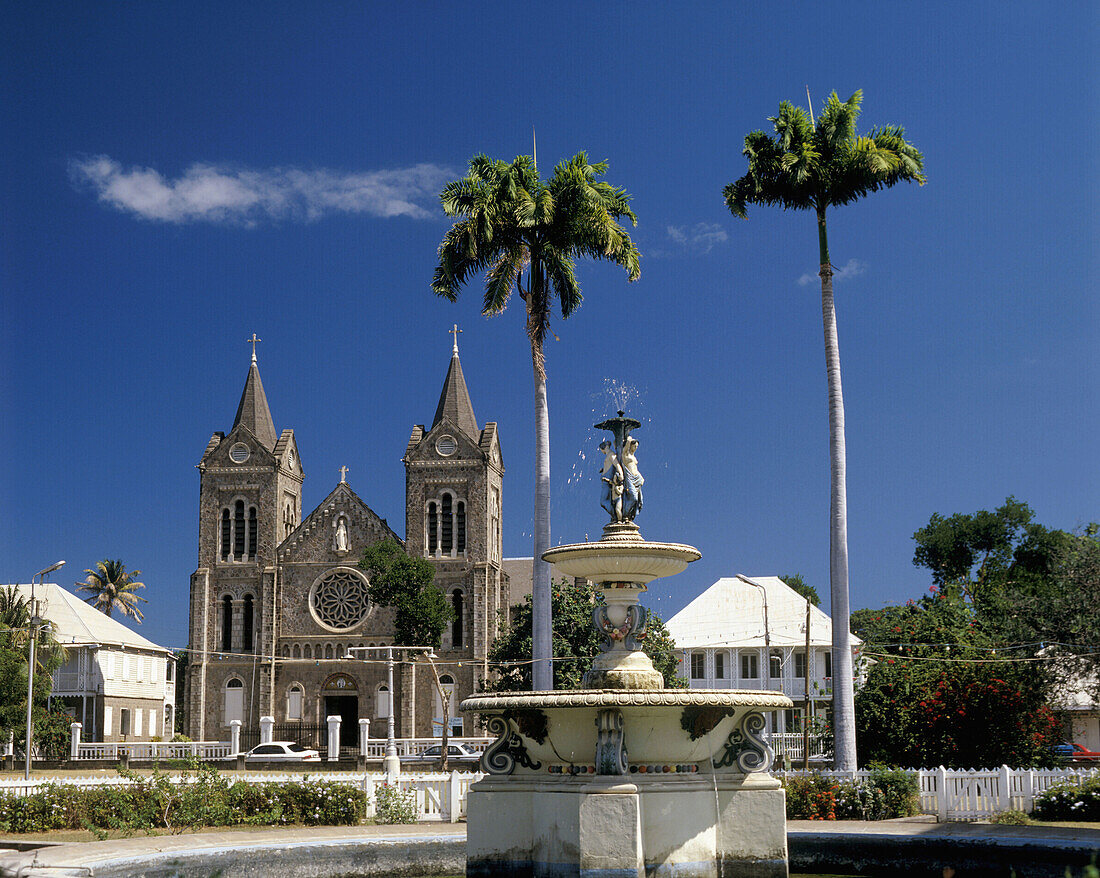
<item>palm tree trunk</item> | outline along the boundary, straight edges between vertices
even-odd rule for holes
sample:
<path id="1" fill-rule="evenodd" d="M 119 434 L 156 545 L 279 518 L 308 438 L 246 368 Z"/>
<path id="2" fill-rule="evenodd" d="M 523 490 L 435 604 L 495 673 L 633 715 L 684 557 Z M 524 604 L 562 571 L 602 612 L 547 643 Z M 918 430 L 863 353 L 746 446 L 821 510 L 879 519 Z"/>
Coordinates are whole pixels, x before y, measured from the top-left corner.
<path id="1" fill-rule="evenodd" d="M 833 274 L 828 251 L 825 210 L 818 208 L 818 223 L 822 307 L 829 403 L 831 490 L 830 517 L 830 588 L 832 627 L 833 712 L 835 767 L 839 770 L 854 771 L 857 767 L 855 729 L 853 668 L 849 629 L 850 607 L 849 602 L 846 493 L 846 458 L 843 399 L 838 337 L 832 283 Z"/>
<path id="2" fill-rule="evenodd" d="M 528 299 L 528 332 L 531 343 L 535 390 L 536 449 L 535 454 L 535 497 L 533 523 L 532 606 L 532 678 L 534 690 L 553 690 L 552 649 L 551 586 L 550 564 L 541 558 L 550 547 L 550 460 L 548 403 L 542 343 L 545 314 L 545 288 L 541 268 L 533 258 Z"/>

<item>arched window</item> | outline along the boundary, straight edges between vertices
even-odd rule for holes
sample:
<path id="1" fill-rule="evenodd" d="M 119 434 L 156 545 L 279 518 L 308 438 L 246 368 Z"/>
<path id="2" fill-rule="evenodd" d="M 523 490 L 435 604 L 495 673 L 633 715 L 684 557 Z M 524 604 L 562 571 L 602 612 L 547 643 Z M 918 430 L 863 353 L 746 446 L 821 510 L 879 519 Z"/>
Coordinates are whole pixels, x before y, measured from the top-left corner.
<path id="1" fill-rule="evenodd" d="M 232 530 L 230 511 L 227 507 L 222 510 L 221 525 L 221 559 L 224 561 L 228 560 L 231 552 Z"/>
<path id="2" fill-rule="evenodd" d="M 242 623 L 242 650 L 246 652 L 250 652 L 254 651 L 254 597 L 250 594 L 245 594 Z"/>
<path id="3" fill-rule="evenodd" d="M 454 618 L 452 624 L 452 648 L 457 649 L 463 648 L 464 597 L 461 589 L 455 588 L 450 596 L 454 613 Z"/>
<path id="4" fill-rule="evenodd" d="M 222 600 L 222 652 L 232 652 L 232 647 L 233 601 L 231 595 L 225 595 Z"/>
<path id="5" fill-rule="evenodd" d="M 456 537 L 456 551 L 460 554 L 466 553 L 466 522 L 465 503 L 459 500 L 456 505 L 455 523 Z"/>
<path id="6" fill-rule="evenodd" d="M 257 531 L 258 527 L 256 507 L 252 506 L 249 510 L 248 537 L 248 560 L 255 560 L 257 552 Z"/>
<path id="7" fill-rule="evenodd" d="M 429 555 L 435 555 L 438 547 L 438 508 L 436 502 L 433 501 L 428 503 L 427 512 L 427 551 Z"/>
<path id="8" fill-rule="evenodd" d="M 242 560 L 245 555 L 246 540 L 245 527 L 245 508 L 243 500 L 237 500 L 234 506 L 234 526 L 233 555 L 236 560 Z"/>
<path id="9" fill-rule="evenodd" d="M 391 703 L 390 692 L 387 686 L 383 684 L 376 690 L 376 717 L 380 719 L 390 717 Z"/>
<path id="10" fill-rule="evenodd" d="M 163 736 L 171 736 L 174 730 L 174 716 L 173 718 L 174 706 L 170 703 L 166 703 L 164 706 L 164 723 Z"/>
<path id="11" fill-rule="evenodd" d="M 238 678 L 232 678 L 225 683 L 224 698 L 224 725 L 228 726 L 234 719 L 243 721 L 244 693 L 244 682 Z"/>
<path id="12" fill-rule="evenodd" d="M 287 706 L 286 717 L 288 721 L 300 721 L 302 717 L 303 697 L 304 693 L 301 685 L 296 683 L 289 688 L 287 698 Z"/>
<path id="13" fill-rule="evenodd" d="M 302 654 L 301 652 L 301 648 L 299 644 L 294 644 L 293 649 L 293 658 L 297 659 L 301 658 Z"/>
<path id="14" fill-rule="evenodd" d="M 325 659 L 331 659 L 334 657 L 334 653 L 332 643 L 325 645 Z"/>
<path id="15" fill-rule="evenodd" d="M 450 555 L 453 550 L 453 528 L 452 497 L 449 493 L 443 493 L 441 500 L 441 551 L 443 555 Z"/>
<path id="16" fill-rule="evenodd" d="M 312 650 L 310 644 L 305 644 L 303 647 L 303 656 L 306 660 L 312 658 Z"/>

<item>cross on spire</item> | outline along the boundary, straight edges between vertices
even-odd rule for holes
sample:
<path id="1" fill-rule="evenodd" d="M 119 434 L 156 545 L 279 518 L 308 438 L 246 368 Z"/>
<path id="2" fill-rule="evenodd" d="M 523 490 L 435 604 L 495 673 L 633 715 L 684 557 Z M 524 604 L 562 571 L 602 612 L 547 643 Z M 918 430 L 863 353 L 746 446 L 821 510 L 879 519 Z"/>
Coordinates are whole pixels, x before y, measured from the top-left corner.
<path id="1" fill-rule="evenodd" d="M 454 339 L 453 348 L 453 354 L 458 354 L 458 350 L 457 335 L 463 331 L 457 327 L 457 324 L 454 324 L 453 329 L 447 332 L 453 335 Z"/>
<path id="2" fill-rule="evenodd" d="M 349 470 L 348 466 L 341 466 L 340 468 L 341 476 L 340 483 L 346 483 L 346 475 Z"/>
<path id="3" fill-rule="evenodd" d="M 256 355 L 256 343 L 262 341 L 254 332 L 250 339 L 246 339 L 246 343 L 250 343 L 252 346 L 252 354 L 251 358 L 253 363 L 256 363 L 257 360 Z"/>

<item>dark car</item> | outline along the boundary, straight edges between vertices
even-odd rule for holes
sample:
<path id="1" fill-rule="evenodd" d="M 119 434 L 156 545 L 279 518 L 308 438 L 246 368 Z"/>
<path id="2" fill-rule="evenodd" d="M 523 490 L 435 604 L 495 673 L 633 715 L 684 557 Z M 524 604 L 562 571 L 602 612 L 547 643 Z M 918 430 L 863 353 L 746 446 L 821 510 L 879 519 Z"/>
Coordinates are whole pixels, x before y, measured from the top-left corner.
<path id="1" fill-rule="evenodd" d="M 1069 742 L 1062 742 L 1052 747 L 1053 754 L 1062 759 L 1074 762 L 1096 762 L 1100 761 L 1100 752 L 1090 750 L 1078 744 Z"/>
<path id="2" fill-rule="evenodd" d="M 481 754 L 464 744 L 453 743 L 448 745 L 448 764 L 458 766 L 478 766 Z M 442 745 L 438 744 L 426 747 L 417 753 L 399 757 L 402 764 L 420 763 L 439 763 L 442 751 Z"/>

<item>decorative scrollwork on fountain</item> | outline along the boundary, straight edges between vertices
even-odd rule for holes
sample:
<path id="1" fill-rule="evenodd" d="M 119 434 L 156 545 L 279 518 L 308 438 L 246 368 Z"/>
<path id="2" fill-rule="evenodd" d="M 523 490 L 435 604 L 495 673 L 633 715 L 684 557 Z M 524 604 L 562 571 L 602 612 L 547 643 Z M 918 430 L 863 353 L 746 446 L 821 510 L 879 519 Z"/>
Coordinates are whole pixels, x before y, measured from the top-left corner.
<path id="1" fill-rule="evenodd" d="M 774 759 L 774 751 L 761 734 L 766 726 L 764 716 L 756 711 L 745 716 L 739 729 L 732 731 L 728 737 L 722 754 L 714 763 L 715 768 L 736 767 L 745 773 L 768 771 Z"/>
<path id="2" fill-rule="evenodd" d="M 603 709 L 598 711 L 595 722 L 597 727 L 597 741 L 595 762 L 597 775 L 626 775 L 629 771 L 623 729 L 623 720 L 621 711 L 614 709 Z"/>
<path id="3" fill-rule="evenodd" d="M 541 762 L 532 760 L 526 749 L 520 736 L 514 729 L 510 720 L 500 715 L 493 715 L 486 719 L 487 730 L 498 738 L 484 751 L 480 760 L 480 769 L 486 773 L 493 775 L 511 775 L 517 763 L 532 770 L 538 770 L 541 766 Z"/>
<path id="4" fill-rule="evenodd" d="M 649 615 L 648 609 L 640 605 L 627 606 L 625 619 L 621 625 L 617 626 L 612 623 L 608 615 L 608 607 L 604 604 L 598 604 L 593 611 L 593 621 L 598 631 L 603 637 L 605 649 L 612 649 L 620 640 L 625 649 L 631 651 L 641 649 L 639 640 L 645 633 Z"/>

